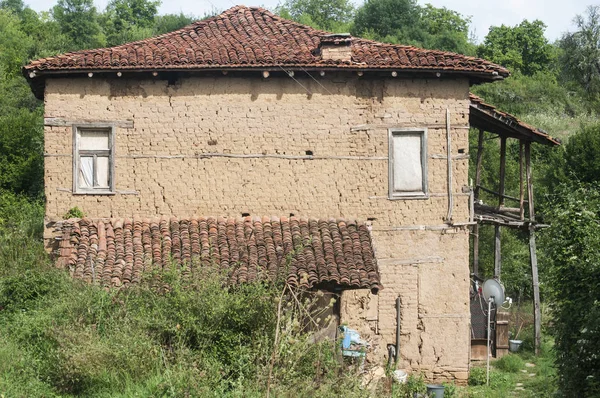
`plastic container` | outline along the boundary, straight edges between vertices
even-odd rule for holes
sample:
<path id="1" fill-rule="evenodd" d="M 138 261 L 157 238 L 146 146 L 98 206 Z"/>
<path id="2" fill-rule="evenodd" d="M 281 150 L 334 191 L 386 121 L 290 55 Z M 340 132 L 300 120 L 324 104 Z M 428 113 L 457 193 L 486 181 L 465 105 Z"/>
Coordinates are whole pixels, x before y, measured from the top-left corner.
<path id="1" fill-rule="evenodd" d="M 518 352 L 523 342 L 524 341 L 518 340 L 509 340 L 509 351 L 512 352 Z"/>
<path id="2" fill-rule="evenodd" d="M 443 398 L 444 396 L 444 391 L 445 387 L 442 385 L 433 384 L 429 384 L 425 387 L 427 387 L 427 396 L 434 398 Z"/>
<path id="3" fill-rule="evenodd" d="M 393 373 L 393 379 L 397 382 L 401 384 L 402 384 L 406 383 L 407 379 L 407 375 L 408 376 L 406 372 L 402 370 L 395 370 Z"/>

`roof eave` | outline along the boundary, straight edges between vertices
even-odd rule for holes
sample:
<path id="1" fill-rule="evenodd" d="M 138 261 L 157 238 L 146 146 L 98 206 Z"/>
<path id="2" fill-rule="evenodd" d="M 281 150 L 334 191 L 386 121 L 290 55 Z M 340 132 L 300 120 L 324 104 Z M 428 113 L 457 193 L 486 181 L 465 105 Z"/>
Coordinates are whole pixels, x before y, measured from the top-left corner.
<path id="1" fill-rule="evenodd" d="M 394 66 L 387 66 L 376 67 L 364 65 L 310 65 L 306 64 L 286 65 L 282 64 L 247 66 L 225 66 L 221 65 L 194 67 L 183 66 L 179 67 L 166 67 L 158 66 L 150 68 L 139 68 L 124 66 L 112 66 L 108 68 L 46 69 L 39 70 L 29 65 L 22 67 L 22 73 L 28 82 L 37 99 L 43 99 L 45 79 L 49 77 L 58 77 L 90 74 L 106 74 L 120 72 L 129 73 L 174 73 L 198 73 L 219 71 L 236 72 L 254 72 L 261 71 L 278 72 L 282 71 L 309 72 L 317 71 L 334 72 L 381 72 L 385 71 L 396 72 L 398 76 L 420 74 L 434 74 L 438 78 L 445 76 L 461 76 L 468 77 L 470 84 L 476 84 L 501 80 L 509 75 L 500 74 L 496 71 L 479 71 L 436 68 L 410 68 Z"/>

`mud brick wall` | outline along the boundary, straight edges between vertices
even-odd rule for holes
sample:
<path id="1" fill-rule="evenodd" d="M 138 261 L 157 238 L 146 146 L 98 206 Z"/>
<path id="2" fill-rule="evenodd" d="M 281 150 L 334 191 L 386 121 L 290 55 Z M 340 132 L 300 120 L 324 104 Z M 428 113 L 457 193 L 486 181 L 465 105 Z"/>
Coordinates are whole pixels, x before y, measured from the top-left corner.
<path id="1" fill-rule="evenodd" d="M 469 331 L 468 280 L 468 231 L 444 224 L 447 211 L 446 109 L 450 110 L 453 163 L 454 222 L 467 222 L 469 215 L 468 195 L 462 190 L 468 183 L 468 81 L 464 79 L 372 79 L 349 74 L 328 74 L 317 83 L 308 77 L 295 76 L 310 93 L 288 77 L 259 78 L 253 77 L 186 77 L 174 82 L 125 78 L 48 78 L 45 93 L 45 150 L 46 222 L 56 221 L 75 205 L 89 217 L 208 216 L 240 217 L 244 213 L 255 215 L 350 218 L 370 221 L 384 289 L 375 297 L 360 291 L 344 293 L 342 300 L 342 321 L 362 331 L 374 341 L 372 358 L 384 360 L 387 344 L 395 343 L 396 319 L 395 299 L 401 297 L 401 368 L 425 372 L 430 380 L 456 379 L 465 381 L 468 373 Z M 72 184 L 72 125 L 83 122 L 116 122 L 115 195 L 73 195 Z M 429 199 L 388 200 L 388 128 L 427 127 Z"/>

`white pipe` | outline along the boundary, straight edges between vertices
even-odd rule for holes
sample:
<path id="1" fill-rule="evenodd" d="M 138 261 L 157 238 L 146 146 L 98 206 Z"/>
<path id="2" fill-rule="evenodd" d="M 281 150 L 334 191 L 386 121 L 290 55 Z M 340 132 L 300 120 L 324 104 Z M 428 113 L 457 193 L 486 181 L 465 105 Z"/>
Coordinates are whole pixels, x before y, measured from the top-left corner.
<path id="1" fill-rule="evenodd" d="M 490 361 L 490 347 L 491 325 L 491 305 L 493 298 L 494 297 L 490 297 L 488 300 L 488 320 L 487 325 L 488 327 L 487 334 L 487 379 L 486 383 L 489 387 L 489 383 Z"/>
<path id="2" fill-rule="evenodd" d="M 448 211 L 446 219 L 447 224 L 452 222 L 453 204 L 453 196 L 452 191 L 453 187 L 452 176 L 452 160 L 451 145 L 450 114 L 449 107 L 446 110 L 446 119 L 447 141 L 447 172 L 448 194 Z"/>

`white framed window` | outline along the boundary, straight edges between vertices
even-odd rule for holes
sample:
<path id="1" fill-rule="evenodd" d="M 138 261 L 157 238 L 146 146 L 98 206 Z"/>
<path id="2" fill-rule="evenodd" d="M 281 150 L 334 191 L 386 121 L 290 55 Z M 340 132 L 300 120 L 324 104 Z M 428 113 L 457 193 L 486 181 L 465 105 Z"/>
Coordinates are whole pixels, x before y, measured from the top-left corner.
<path id="1" fill-rule="evenodd" d="M 427 175 L 427 128 L 418 129 L 414 128 L 409 129 L 401 128 L 389 129 L 389 199 L 428 198 Z"/>
<path id="2" fill-rule="evenodd" d="M 113 125 L 94 124 L 92 125 L 81 125 L 73 126 L 73 192 L 80 194 L 112 194 L 115 192 L 114 177 L 114 140 L 115 130 Z"/>

